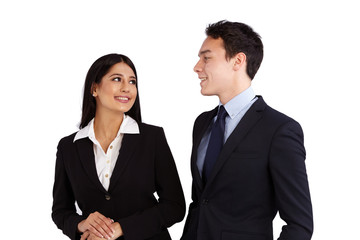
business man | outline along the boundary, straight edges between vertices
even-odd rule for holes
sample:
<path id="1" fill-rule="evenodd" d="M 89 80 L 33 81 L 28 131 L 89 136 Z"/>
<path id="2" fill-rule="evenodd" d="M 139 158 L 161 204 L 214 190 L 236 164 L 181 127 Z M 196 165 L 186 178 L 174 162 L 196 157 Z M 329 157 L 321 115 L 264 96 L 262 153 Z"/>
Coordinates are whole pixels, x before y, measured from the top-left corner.
<path id="1" fill-rule="evenodd" d="M 312 208 L 305 165 L 305 152 L 301 126 L 293 119 L 269 107 L 261 96 L 256 96 L 250 84 L 260 66 L 263 56 L 263 46 L 259 35 L 248 26 L 237 22 L 221 21 L 210 25 L 206 30 L 207 37 L 200 48 L 198 61 L 194 68 L 201 82 L 201 93 L 206 96 L 216 95 L 220 98 L 219 106 L 212 110 L 201 114 L 194 123 L 191 168 L 193 180 L 192 187 L 192 200 L 181 240 L 269 240 L 273 239 L 272 222 L 277 212 L 286 223 L 278 239 L 285 240 L 306 240 L 311 239 L 313 228 Z"/>

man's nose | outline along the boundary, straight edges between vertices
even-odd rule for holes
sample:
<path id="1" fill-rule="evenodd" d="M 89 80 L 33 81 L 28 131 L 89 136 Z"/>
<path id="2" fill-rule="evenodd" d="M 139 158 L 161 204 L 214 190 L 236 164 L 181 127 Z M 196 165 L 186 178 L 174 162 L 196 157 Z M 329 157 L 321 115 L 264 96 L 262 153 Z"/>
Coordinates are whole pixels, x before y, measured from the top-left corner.
<path id="1" fill-rule="evenodd" d="M 200 61 L 200 59 L 196 64 L 193 69 L 194 71 L 194 72 L 198 73 L 202 71 L 202 65 Z"/>

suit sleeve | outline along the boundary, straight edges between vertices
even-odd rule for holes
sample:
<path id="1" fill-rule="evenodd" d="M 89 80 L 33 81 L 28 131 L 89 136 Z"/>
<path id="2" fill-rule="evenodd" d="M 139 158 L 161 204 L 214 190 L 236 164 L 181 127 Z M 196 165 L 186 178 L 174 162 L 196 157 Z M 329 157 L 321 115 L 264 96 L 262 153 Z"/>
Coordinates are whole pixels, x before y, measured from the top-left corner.
<path id="1" fill-rule="evenodd" d="M 171 152 L 166 140 L 163 129 L 161 129 L 156 136 L 155 163 L 155 173 L 156 191 L 159 198 L 156 206 L 133 215 L 126 218 L 120 219 L 118 221 L 122 227 L 124 232 L 124 237 L 128 240 L 146 239 L 153 236 L 183 219 L 185 214 L 185 201 L 182 188 L 174 160 Z"/>
<path id="2" fill-rule="evenodd" d="M 280 216 L 287 224 L 282 229 L 279 240 L 287 239 L 290 240 L 310 240 L 313 230 L 313 223 L 312 208 L 308 183 L 305 162 L 305 158 L 306 154 L 303 142 L 303 133 L 300 125 L 293 120 L 282 125 L 275 133 L 272 143 L 270 155 L 270 169 L 275 189 L 276 201 Z"/>
<path id="3" fill-rule="evenodd" d="M 62 157 L 61 148 L 61 141 L 58 146 L 56 163 L 55 172 L 55 180 L 53 190 L 53 199 L 52 214 L 52 218 L 57 227 L 63 231 L 63 233 L 73 240 L 81 238 L 77 230 L 77 226 L 79 222 L 83 220 L 84 218 L 76 213 L 75 203 L 75 199 L 72 191 L 70 182 L 67 175 L 64 162 Z"/>

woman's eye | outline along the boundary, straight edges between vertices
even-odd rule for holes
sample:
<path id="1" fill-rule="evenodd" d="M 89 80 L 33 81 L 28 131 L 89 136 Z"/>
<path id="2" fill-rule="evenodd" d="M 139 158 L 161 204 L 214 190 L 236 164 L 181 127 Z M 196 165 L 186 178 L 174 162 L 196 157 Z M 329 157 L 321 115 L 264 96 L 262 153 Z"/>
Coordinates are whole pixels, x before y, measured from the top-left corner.
<path id="1" fill-rule="evenodd" d="M 117 77 L 112 80 L 115 81 L 120 82 L 121 80 L 121 78 Z"/>
<path id="2" fill-rule="evenodd" d="M 130 80 L 130 84 L 136 85 L 136 80 Z"/>

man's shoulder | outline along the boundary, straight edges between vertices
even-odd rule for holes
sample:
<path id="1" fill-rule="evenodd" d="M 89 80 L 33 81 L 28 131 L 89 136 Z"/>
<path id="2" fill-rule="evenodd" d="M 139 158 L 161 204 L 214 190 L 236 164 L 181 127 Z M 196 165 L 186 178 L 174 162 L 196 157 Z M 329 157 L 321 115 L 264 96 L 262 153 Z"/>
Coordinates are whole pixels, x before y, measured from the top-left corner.
<path id="1" fill-rule="evenodd" d="M 296 127 L 301 129 L 301 125 L 296 120 L 284 113 L 268 105 L 264 102 L 265 106 L 263 112 L 262 121 L 266 123 L 268 127 L 269 126 L 272 126 L 273 128 L 277 128 L 281 126 L 291 125 L 296 126 Z"/>
<path id="2" fill-rule="evenodd" d="M 282 112 L 267 105 L 266 109 L 265 107 L 264 115 L 265 119 L 275 121 L 280 123 L 283 122 L 297 122 L 293 118 Z"/>
<path id="3" fill-rule="evenodd" d="M 198 116 L 195 121 L 196 122 L 201 121 L 199 122 L 206 120 L 204 119 L 213 118 L 216 114 L 218 106 L 217 105 L 214 109 L 203 112 L 199 115 Z"/>

